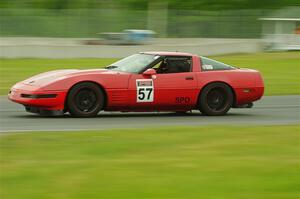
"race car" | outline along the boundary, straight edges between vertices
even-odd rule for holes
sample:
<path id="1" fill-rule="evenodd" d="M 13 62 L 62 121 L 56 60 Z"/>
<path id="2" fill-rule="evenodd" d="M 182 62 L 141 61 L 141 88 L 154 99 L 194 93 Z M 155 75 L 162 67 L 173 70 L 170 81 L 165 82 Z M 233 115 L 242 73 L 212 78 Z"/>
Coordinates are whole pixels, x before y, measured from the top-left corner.
<path id="1" fill-rule="evenodd" d="M 37 75 L 18 83 L 11 88 L 8 95 L 9 99 L 25 106 L 26 111 L 36 113 L 43 115 L 61 115 L 68 112 L 75 117 L 95 117 L 101 111 L 143 112 L 162 111 L 169 111 L 183 113 L 193 110 L 200 110 L 204 115 L 213 116 L 218 116 L 226 114 L 230 108 L 239 108 L 252 107 L 254 101 L 258 100 L 263 96 L 264 90 L 264 83 L 261 75 L 259 71 L 248 69 L 243 69 L 222 63 L 205 57 L 187 53 L 171 52 L 141 52 L 127 57 L 116 62 L 103 69 L 79 70 L 58 70 L 47 72 Z"/>

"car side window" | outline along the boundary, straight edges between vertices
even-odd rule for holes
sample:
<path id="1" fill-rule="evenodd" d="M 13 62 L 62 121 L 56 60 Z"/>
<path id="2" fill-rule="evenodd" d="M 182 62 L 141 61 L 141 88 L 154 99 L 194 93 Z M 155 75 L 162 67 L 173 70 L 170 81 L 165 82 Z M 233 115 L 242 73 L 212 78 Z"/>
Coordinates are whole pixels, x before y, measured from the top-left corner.
<path id="1" fill-rule="evenodd" d="M 165 57 L 164 59 L 153 67 L 157 72 L 159 74 L 175 73 L 179 73 L 190 72 L 191 70 L 191 57 Z"/>
<path id="2" fill-rule="evenodd" d="M 202 70 L 206 71 L 217 70 L 230 70 L 235 68 L 231 66 L 215 60 L 210 59 L 205 57 L 201 57 L 201 64 Z"/>

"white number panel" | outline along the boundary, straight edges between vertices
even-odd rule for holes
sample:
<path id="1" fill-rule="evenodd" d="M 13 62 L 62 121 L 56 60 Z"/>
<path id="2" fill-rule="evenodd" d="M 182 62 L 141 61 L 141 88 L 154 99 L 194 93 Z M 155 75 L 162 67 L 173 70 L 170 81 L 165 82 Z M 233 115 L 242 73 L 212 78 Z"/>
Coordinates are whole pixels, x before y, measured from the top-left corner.
<path id="1" fill-rule="evenodd" d="M 136 80 L 137 94 L 137 102 L 153 102 L 154 98 L 154 89 L 153 80 L 151 79 L 138 79 Z"/>

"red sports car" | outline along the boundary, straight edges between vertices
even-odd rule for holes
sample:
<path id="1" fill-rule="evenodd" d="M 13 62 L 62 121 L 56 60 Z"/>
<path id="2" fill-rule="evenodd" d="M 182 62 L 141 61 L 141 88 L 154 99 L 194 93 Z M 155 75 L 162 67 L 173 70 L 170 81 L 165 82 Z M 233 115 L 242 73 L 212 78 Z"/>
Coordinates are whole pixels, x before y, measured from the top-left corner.
<path id="1" fill-rule="evenodd" d="M 252 102 L 261 98 L 264 92 L 264 84 L 261 75 L 258 71 L 249 69 L 240 69 L 208 58 L 187 53 L 169 52 L 142 52 L 125 58 L 110 65 L 104 69 L 82 70 L 60 70 L 52 71 L 40 74 L 18 83 L 12 87 L 9 93 L 9 99 L 13 101 L 24 105 L 27 111 L 35 113 L 59 115 L 68 112 L 73 116 L 78 117 L 94 117 L 101 111 L 164 111 L 185 112 L 196 109 L 200 110 L 204 115 L 216 116 L 226 114 L 231 107 L 237 108 L 252 107 Z"/>

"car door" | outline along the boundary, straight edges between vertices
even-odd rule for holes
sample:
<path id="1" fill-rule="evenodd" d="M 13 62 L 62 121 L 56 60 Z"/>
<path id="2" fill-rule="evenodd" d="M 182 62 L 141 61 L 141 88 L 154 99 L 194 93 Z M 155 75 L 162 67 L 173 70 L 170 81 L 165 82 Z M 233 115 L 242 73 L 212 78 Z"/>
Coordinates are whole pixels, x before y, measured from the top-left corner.
<path id="1" fill-rule="evenodd" d="M 139 111 L 152 111 L 156 110 L 156 105 L 157 101 L 155 91 L 155 82 L 152 76 L 145 76 L 141 74 L 132 74 L 129 80 L 128 87 L 128 110 Z"/>
<path id="2" fill-rule="evenodd" d="M 197 93 L 196 84 L 197 86 L 195 75 L 191 72 L 187 72 L 185 73 L 176 73 L 162 74 L 158 74 L 154 82 L 155 88 L 154 86 L 154 91 L 156 95 L 157 107 L 160 110 L 171 110 L 184 109 L 188 109 L 193 106 L 194 106 Z"/>
<path id="3" fill-rule="evenodd" d="M 181 72 L 174 72 L 174 74 L 171 70 L 169 74 L 168 72 L 150 76 L 146 76 L 142 74 L 133 74 L 129 81 L 129 104 L 132 109 L 141 110 L 174 110 L 189 109 L 195 105 L 198 93 L 197 85 L 197 81 L 196 77 L 194 73 L 189 71 Z"/>

